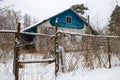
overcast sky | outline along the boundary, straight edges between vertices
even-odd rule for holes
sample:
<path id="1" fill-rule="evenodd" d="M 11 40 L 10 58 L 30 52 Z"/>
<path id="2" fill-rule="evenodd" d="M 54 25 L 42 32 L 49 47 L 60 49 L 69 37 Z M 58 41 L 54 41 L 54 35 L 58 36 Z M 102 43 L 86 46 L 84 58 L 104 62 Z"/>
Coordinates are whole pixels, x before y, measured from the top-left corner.
<path id="1" fill-rule="evenodd" d="M 76 4 L 80 4 L 84 3 L 86 7 L 87 6 L 89 9 L 89 11 L 87 11 L 87 15 L 90 15 L 90 20 L 91 24 L 97 26 L 97 23 L 99 27 L 102 27 L 106 25 L 109 19 L 109 17 L 111 13 L 115 6 L 116 0 L 9 0 L 5 0 L 4 4 L 5 3 L 7 5 L 14 4 L 14 9 L 19 10 L 24 14 L 26 13 L 39 19 L 39 21 L 45 20 L 46 19 L 50 17 L 55 15 L 56 14 L 65 10 L 69 8 L 73 5 Z M 117 0 L 118 2 L 119 4 L 120 2 L 120 0 Z"/>

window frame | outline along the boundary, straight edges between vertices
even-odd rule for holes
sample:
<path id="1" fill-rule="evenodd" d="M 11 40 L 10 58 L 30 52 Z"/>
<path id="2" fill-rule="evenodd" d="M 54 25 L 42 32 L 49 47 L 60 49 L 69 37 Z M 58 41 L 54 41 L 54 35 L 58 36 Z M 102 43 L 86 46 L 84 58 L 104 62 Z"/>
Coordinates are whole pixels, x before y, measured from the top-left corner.
<path id="1" fill-rule="evenodd" d="M 66 22 L 67 24 L 71 24 L 72 22 L 72 17 L 70 16 L 66 16 Z"/>

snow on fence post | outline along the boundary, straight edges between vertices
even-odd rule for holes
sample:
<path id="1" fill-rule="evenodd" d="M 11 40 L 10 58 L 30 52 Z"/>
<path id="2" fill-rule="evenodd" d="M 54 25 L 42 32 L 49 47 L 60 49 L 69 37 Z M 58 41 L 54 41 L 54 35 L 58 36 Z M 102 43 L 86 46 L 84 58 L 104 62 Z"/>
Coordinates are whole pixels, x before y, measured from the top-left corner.
<path id="1" fill-rule="evenodd" d="M 55 74 L 57 77 L 57 73 L 59 69 L 59 52 L 58 39 L 58 31 L 57 33 L 58 29 L 58 19 L 57 17 L 55 24 L 56 22 L 55 31 Z"/>
<path id="2" fill-rule="evenodd" d="M 20 47 L 19 46 L 20 42 L 19 38 L 20 40 L 20 29 L 21 25 L 22 24 L 18 23 L 17 32 L 15 35 L 15 41 L 14 54 L 14 62 L 13 66 L 15 78 L 15 80 L 18 80 L 19 78 L 19 64 L 18 60 L 19 56 L 18 58 L 19 54 Z"/>

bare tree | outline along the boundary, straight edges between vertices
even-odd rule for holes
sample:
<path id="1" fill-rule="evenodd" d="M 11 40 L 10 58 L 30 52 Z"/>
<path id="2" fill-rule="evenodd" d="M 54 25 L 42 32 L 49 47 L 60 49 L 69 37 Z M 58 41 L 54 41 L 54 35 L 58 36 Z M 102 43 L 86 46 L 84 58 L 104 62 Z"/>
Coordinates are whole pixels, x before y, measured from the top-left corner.
<path id="1" fill-rule="evenodd" d="M 34 17 L 32 19 L 32 24 L 34 24 L 38 22 L 38 19 Z"/>
<path id="2" fill-rule="evenodd" d="M 8 10 L 4 11 L 6 12 L 1 13 L 0 18 L 0 29 L 7 29 L 12 30 L 16 29 L 16 26 L 17 24 L 21 19 L 20 11 Z"/>
<path id="3" fill-rule="evenodd" d="M 9 10 L 8 10 L 3 13 L 1 13 L 0 18 L 0 29 L 3 29 L 6 30 L 4 29 L 9 30 L 15 30 L 18 22 L 20 21 L 21 16 L 19 11 Z M 12 33 L 10 34 L 1 33 L 0 36 L 0 41 L 1 47 L 3 45 L 7 45 L 7 46 L 12 44 L 14 40 L 14 35 Z"/>
<path id="4" fill-rule="evenodd" d="M 32 21 L 31 20 L 31 16 L 27 14 L 26 13 L 23 17 L 23 22 L 24 20 L 23 24 L 24 28 L 30 26 Z"/>

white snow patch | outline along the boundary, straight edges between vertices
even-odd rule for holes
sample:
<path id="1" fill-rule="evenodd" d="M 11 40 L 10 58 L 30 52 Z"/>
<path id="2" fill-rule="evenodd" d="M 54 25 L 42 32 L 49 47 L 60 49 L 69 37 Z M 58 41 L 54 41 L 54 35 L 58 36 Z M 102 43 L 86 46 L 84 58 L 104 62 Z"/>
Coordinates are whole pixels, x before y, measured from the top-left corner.
<path id="1" fill-rule="evenodd" d="M 68 73 L 62 74 L 64 73 L 59 73 L 57 79 L 58 80 L 120 80 L 120 67 L 115 67 L 111 69 L 105 69 L 105 68 L 93 70 L 86 72 L 79 70 L 78 70 L 74 72 Z"/>
<path id="2" fill-rule="evenodd" d="M 14 75 L 10 73 L 0 73 L 0 80 L 15 80 Z"/>

